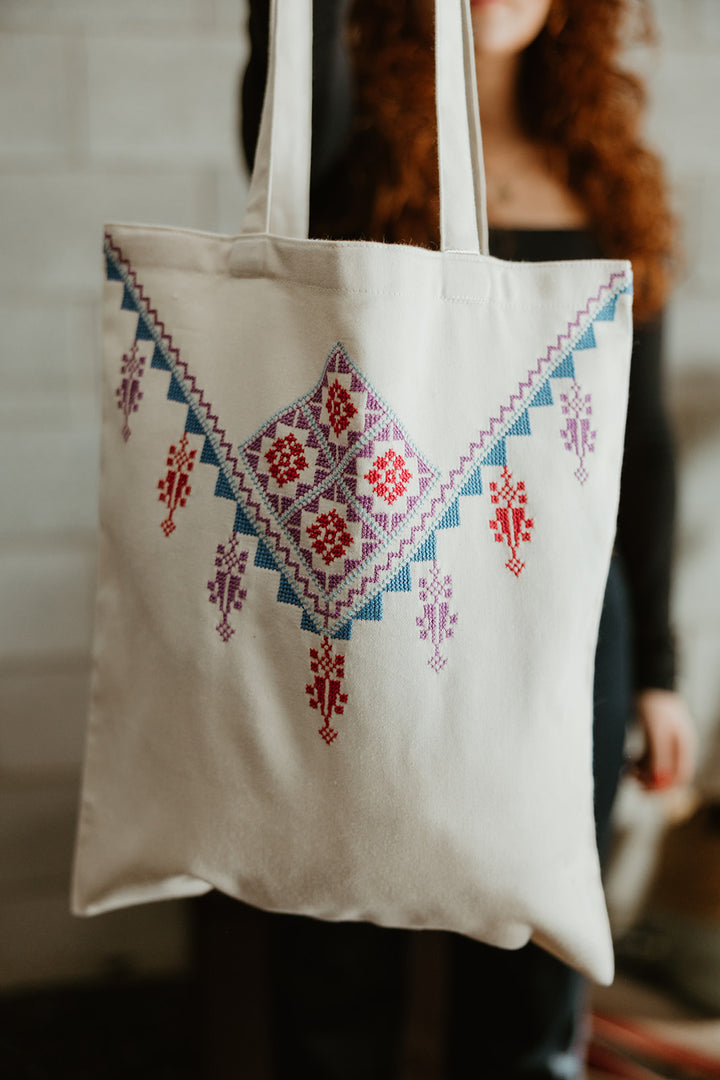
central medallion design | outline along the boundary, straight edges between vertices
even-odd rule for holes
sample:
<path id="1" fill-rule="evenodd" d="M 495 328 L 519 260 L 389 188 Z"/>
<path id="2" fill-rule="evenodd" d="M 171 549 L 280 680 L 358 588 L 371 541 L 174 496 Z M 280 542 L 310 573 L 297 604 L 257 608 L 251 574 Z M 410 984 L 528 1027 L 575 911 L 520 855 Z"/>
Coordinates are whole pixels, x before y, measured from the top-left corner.
<path id="1" fill-rule="evenodd" d="M 254 523 L 267 549 L 317 631 L 336 634 L 394 578 L 417 544 L 416 516 L 438 479 L 438 472 L 414 444 L 401 421 L 337 343 L 329 355 L 319 382 L 305 395 L 276 414 L 239 448 L 240 461 L 260 500 L 257 508 L 249 501 Z"/>

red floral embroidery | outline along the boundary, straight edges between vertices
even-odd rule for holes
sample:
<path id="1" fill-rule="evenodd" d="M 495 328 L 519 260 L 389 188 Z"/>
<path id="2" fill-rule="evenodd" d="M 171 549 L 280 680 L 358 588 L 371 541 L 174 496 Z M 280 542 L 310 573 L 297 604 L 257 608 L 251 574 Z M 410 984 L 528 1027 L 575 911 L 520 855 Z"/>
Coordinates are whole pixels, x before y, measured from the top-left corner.
<path id="1" fill-rule="evenodd" d="M 281 487 L 290 482 L 298 479 L 302 471 L 309 466 L 301 444 L 293 433 L 289 432 L 286 436 L 276 439 L 264 456 L 269 464 L 269 473 Z"/>
<path id="2" fill-rule="evenodd" d="M 210 593 L 210 602 L 219 606 L 222 613 L 222 619 L 216 628 L 222 640 L 227 643 L 234 632 L 228 620 L 231 610 L 240 611 L 247 591 L 240 588 L 242 577 L 245 571 L 249 552 L 246 550 L 238 551 L 240 540 L 239 534 L 233 533 L 226 545 L 218 544 L 215 562 L 216 571 L 215 579 L 207 582 Z"/>
<path id="3" fill-rule="evenodd" d="M 142 375 L 144 371 L 145 357 L 138 355 L 138 342 L 134 341 L 129 354 L 123 355 L 121 370 L 121 383 L 115 392 L 118 399 L 117 406 L 123 413 L 124 419 L 122 434 L 125 441 L 129 439 L 131 433 L 129 425 L 129 418 L 132 413 L 136 412 L 143 395 L 139 388 Z"/>
<path id="4" fill-rule="evenodd" d="M 334 507 L 329 512 L 320 514 L 313 523 L 306 530 L 312 541 L 312 547 L 323 560 L 327 566 L 336 559 L 341 557 L 353 542 L 353 538 L 347 530 L 347 523 Z"/>
<path id="5" fill-rule="evenodd" d="M 184 432 L 179 443 L 171 445 L 168 453 L 166 477 L 158 482 L 158 487 L 160 491 L 159 501 L 165 503 L 169 510 L 167 518 L 160 524 L 167 538 L 176 528 L 173 518 L 178 507 L 184 507 L 192 489 L 188 482 L 190 474 L 194 466 L 194 460 L 197 453 L 196 449 L 188 451 L 188 433 Z"/>
<path id="6" fill-rule="evenodd" d="M 495 530 L 495 541 L 501 543 L 506 542 L 512 553 L 505 565 L 518 577 L 525 565 L 518 555 L 520 544 L 531 541 L 530 531 L 534 526 L 533 520 L 526 517 L 525 506 L 526 502 L 525 485 L 522 480 L 512 485 L 512 476 L 506 465 L 503 469 L 502 482 L 499 486 L 496 482 L 490 482 L 491 502 L 498 505 L 494 519 L 489 520 L 490 527 Z"/>
<path id="7" fill-rule="evenodd" d="M 344 658 L 342 654 L 333 655 L 332 640 L 324 635 L 320 649 L 310 648 L 310 668 L 315 677 L 313 683 L 306 685 L 306 692 L 310 698 L 310 707 L 321 712 L 324 723 L 318 732 L 329 746 L 337 737 L 339 732 L 330 726 L 330 720 L 333 715 L 342 715 L 349 696 L 341 691 L 341 686 L 344 675 Z"/>
<path id="8" fill-rule="evenodd" d="M 337 437 L 349 426 L 351 419 L 358 411 L 351 399 L 350 393 L 336 380 L 328 388 L 326 406 L 330 423 Z"/>
<path id="9" fill-rule="evenodd" d="M 406 491 L 408 482 L 412 479 L 412 474 L 407 468 L 403 457 L 390 448 L 385 454 L 376 458 L 370 471 L 363 477 L 368 480 L 377 495 L 383 498 L 390 505 Z"/>

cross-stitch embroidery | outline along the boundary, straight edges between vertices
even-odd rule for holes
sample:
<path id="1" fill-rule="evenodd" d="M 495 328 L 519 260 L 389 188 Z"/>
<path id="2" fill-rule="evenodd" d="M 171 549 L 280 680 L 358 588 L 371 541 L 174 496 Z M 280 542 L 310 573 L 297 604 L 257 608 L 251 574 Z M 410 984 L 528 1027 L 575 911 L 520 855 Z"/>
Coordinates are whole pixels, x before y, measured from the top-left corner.
<path id="1" fill-rule="evenodd" d="M 381 497 L 390 505 L 406 492 L 408 483 L 412 478 L 412 474 L 407 468 L 404 458 L 390 447 L 386 453 L 376 458 L 370 471 L 363 477 L 368 480 L 376 494 Z"/>
<path id="2" fill-rule="evenodd" d="M 338 731 L 329 724 L 333 715 L 342 715 L 349 696 L 340 690 L 344 676 L 344 655 L 334 654 L 332 640 L 325 634 L 319 649 L 310 648 L 310 668 L 315 677 L 313 683 L 306 685 L 306 692 L 310 698 L 309 704 L 311 708 L 319 711 L 323 719 L 323 726 L 317 731 L 329 746 L 338 736 Z"/>
<path id="3" fill-rule="evenodd" d="M 265 458 L 269 464 L 269 473 L 281 488 L 290 482 L 298 479 L 300 475 L 308 466 L 308 462 L 303 451 L 303 447 L 291 431 L 286 436 L 277 438 L 265 454 Z"/>
<path id="4" fill-rule="evenodd" d="M 346 388 L 341 385 L 337 378 L 327 389 L 326 407 L 330 424 L 337 437 L 349 426 L 352 417 L 359 412 L 352 401 L 350 394 Z"/>
<path id="5" fill-rule="evenodd" d="M 345 521 L 333 507 L 329 512 L 320 514 L 306 530 L 312 541 L 312 547 L 321 557 L 325 564 L 329 565 L 342 556 L 353 542 L 353 538 L 347 530 Z"/>
<path id="6" fill-rule="evenodd" d="M 194 461 L 197 453 L 196 449 L 188 450 L 188 433 L 184 432 L 178 444 L 171 445 L 168 453 L 166 476 L 158 482 L 159 495 L 157 499 L 168 507 L 168 514 L 161 524 L 165 536 L 169 537 L 175 529 L 174 514 L 179 507 L 184 507 L 192 489 L 189 483 L 189 476 L 194 467 Z"/>
<path id="7" fill-rule="evenodd" d="M 222 614 L 221 622 L 216 627 L 219 635 L 224 642 L 228 642 L 235 631 L 228 621 L 231 610 L 239 612 L 246 597 L 246 590 L 240 587 L 245 570 L 249 554 L 248 550 L 239 550 L 240 542 L 239 534 L 233 533 L 225 545 L 218 543 L 215 561 L 216 572 L 214 580 L 208 581 L 207 586 L 210 591 L 210 602 L 218 605 Z"/>
<path id="8" fill-rule="evenodd" d="M 129 418 L 132 413 L 136 412 L 143 395 L 139 388 L 141 378 L 144 372 L 145 358 L 138 350 L 138 341 L 135 340 L 129 353 L 122 357 L 120 386 L 116 389 L 117 407 L 122 411 L 124 420 L 122 434 L 125 441 L 129 439 L 131 432 L 129 425 Z"/>
<path id="9" fill-rule="evenodd" d="M 331 351 L 319 382 L 303 397 L 279 412 L 236 451 L 217 417 L 123 255 L 108 234 L 105 247 L 108 280 L 122 283 L 122 308 L 138 312 L 137 338 L 155 342 L 151 366 L 169 373 L 168 398 L 188 407 L 185 431 L 206 436 L 200 460 L 219 469 L 215 494 L 235 502 L 235 530 L 258 538 L 254 565 L 282 572 L 278 600 L 301 607 L 303 629 L 347 640 L 355 619 L 382 619 L 382 592 L 405 587 L 408 562 L 434 560 L 436 530 L 460 526 L 460 497 L 483 494 L 482 469 L 488 466 L 507 467 L 506 444 L 510 437 L 531 435 L 529 409 L 553 404 L 550 380 L 575 377 L 572 351 L 596 347 L 592 324 L 614 319 L 619 294 L 632 292 L 631 276 L 614 272 L 537 361 L 515 391 L 439 483 L 439 473 L 420 454 L 396 416 L 338 344 Z M 402 457 L 412 478 L 406 491 L 384 509 L 366 477 L 376 460 L 391 448 Z M 307 528 L 334 505 L 354 542 L 328 567 L 312 546 Z M 276 439 L 292 431 L 308 464 L 305 471 L 281 486 L 272 475 L 266 454 Z"/>
<path id="10" fill-rule="evenodd" d="M 433 561 L 427 576 L 419 579 L 419 597 L 423 607 L 424 615 L 416 618 L 421 640 L 429 640 L 433 647 L 433 653 L 427 664 L 436 672 L 440 672 L 447 662 L 447 658 L 442 655 L 440 647 L 443 642 L 453 637 L 453 629 L 457 622 L 459 615 L 451 612 L 449 602 L 453 596 L 452 581 L 450 574 L 442 576 L 437 562 Z"/>
<path id="11" fill-rule="evenodd" d="M 595 450 L 596 431 L 590 428 L 592 412 L 591 394 L 584 394 L 577 380 L 573 379 L 568 393 L 560 395 L 563 414 L 566 418 L 565 427 L 561 432 L 567 450 L 575 453 L 580 462 L 573 473 L 582 485 L 589 477 L 585 462 L 586 455 Z"/>
<path id="12" fill-rule="evenodd" d="M 505 564 L 518 578 L 525 565 L 518 554 L 521 543 L 532 541 L 530 531 L 534 526 L 533 520 L 526 517 L 526 498 L 524 481 L 519 481 L 513 485 L 512 475 L 505 465 L 502 475 L 502 483 L 490 482 L 491 502 L 497 506 L 494 519 L 489 522 L 491 529 L 495 530 L 495 540 L 500 543 L 506 542 L 512 554 Z"/>

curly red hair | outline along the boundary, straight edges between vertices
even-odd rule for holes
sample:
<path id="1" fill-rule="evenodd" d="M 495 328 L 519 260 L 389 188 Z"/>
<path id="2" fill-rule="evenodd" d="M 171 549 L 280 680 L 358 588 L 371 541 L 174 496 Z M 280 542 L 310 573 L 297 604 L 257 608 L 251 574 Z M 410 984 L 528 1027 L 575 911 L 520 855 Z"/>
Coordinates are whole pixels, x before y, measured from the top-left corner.
<path id="1" fill-rule="evenodd" d="M 519 112 L 528 135 L 547 147 L 558 173 L 586 207 L 590 225 L 607 257 L 631 258 L 635 271 L 635 317 L 647 320 L 661 309 L 669 290 L 675 258 L 675 227 L 661 161 L 641 142 L 640 125 L 645 103 L 644 86 L 638 77 L 620 68 L 618 57 L 633 20 L 646 37 L 651 32 L 643 0 L 554 0 L 546 26 L 523 54 L 519 84 Z M 357 77 L 357 118 L 351 153 L 350 188 L 342 230 L 371 238 L 437 247 L 439 211 L 434 123 L 434 60 L 411 15 L 411 0 L 356 0 L 351 20 L 350 41 Z"/>

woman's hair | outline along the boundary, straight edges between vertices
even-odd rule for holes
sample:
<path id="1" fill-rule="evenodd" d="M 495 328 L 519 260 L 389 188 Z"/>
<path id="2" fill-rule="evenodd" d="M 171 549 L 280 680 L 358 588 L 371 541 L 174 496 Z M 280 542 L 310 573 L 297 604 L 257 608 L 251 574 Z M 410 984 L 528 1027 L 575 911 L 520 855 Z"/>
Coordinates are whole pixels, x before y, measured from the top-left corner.
<path id="1" fill-rule="evenodd" d="M 640 124 L 645 102 L 643 83 L 618 65 L 618 54 L 633 26 L 649 37 L 648 15 L 641 0 L 553 0 L 548 22 L 534 42 L 523 53 L 519 83 L 519 111 L 527 134 L 547 147 L 553 167 L 586 207 L 590 225 L 607 257 L 631 258 L 635 272 L 635 316 L 645 320 L 660 311 L 669 289 L 675 259 L 675 231 L 661 162 L 641 141 Z M 427 119 L 434 116 L 434 60 L 426 40 L 420 36 L 411 14 L 411 0 L 356 0 L 351 20 L 350 41 L 357 79 L 357 119 L 350 156 L 345 206 L 350 210 L 340 227 L 367 237 L 437 247 L 439 212 L 435 129 Z"/>

